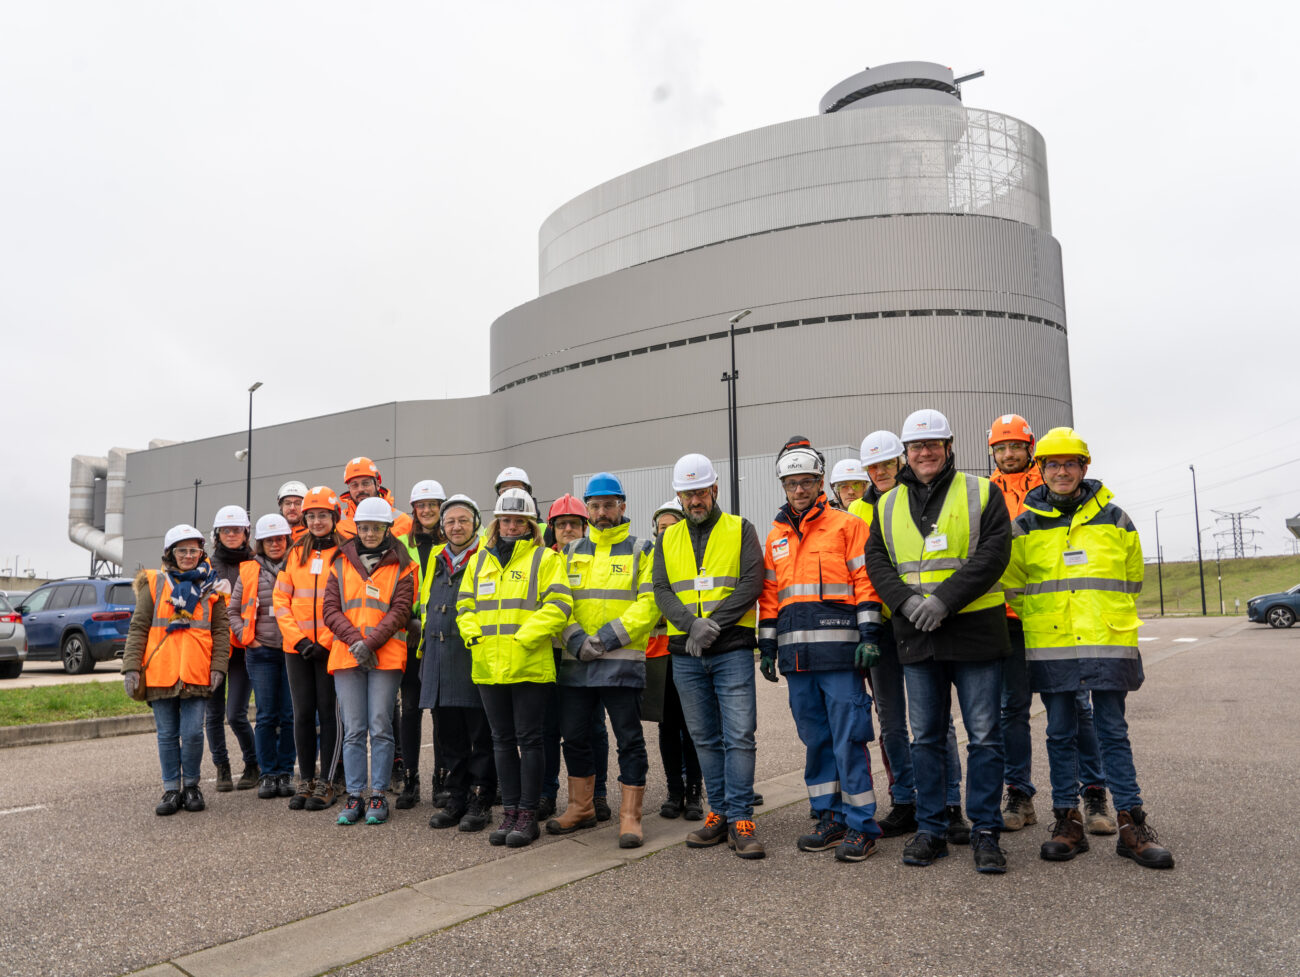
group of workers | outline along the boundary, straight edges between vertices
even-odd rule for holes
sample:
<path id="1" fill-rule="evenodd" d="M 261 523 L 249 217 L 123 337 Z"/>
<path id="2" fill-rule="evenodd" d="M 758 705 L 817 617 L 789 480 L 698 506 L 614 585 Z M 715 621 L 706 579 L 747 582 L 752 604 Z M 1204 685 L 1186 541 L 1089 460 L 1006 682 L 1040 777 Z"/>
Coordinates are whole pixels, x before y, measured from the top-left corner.
<path id="1" fill-rule="evenodd" d="M 1139 534 L 1102 484 L 1088 477 L 1089 447 L 1072 428 L 1055 428 L 1037 442 L 1024 417 L 1004 414 L 990 429 L 991 480 L 956 470 L 949 420 L 929 408 L 908 415 L 899 434 L 877 430 L 863 440 L 859 457 L 832 468 L 806 437 L 792 437 L 780 448 L 775 470 L 786 497 L 763 542 L 749 520 L 721 511 L 716 470 L 705 455 L 687 454 L 673 466 L 672 497 L 651 515 L 649 537 L 634 532 L 622 483 L 609 472 L 590 477 L 581 498 L 560 497 L 542 522 L 528 475 L 513 466 L 498 475 L 490 523 L 473 500 L 426 479 L 412 488 L 409 513 L 400 513 L 370 458 L 347 463 L 344 494 L 289 481 L 279 491 L 279 511 L 251 522 L 239 506 L 219 510 L 211 538 L 185 524 L 166 532 L 161 569 L 142 571 L 122 669 L 126 691 L 153 706 L 164 785 L 158 815 L 205 808 L 199 784 L 205 726 L 220 791 L 256 787 L 260 798 L 287 797 L 292 810 L 322 810 L 341 800 L 338 824 L 386 822 L 390 787 L 399 810 L 419 803 L 421 715 L 431 709 L 434 734 L 431 827 L 481 832 L 502 808 L 489 843 L 522 848 L 541 834 L 570 834 L 612 818 L 604 782 L 612 728 L 620 783 L 618 846 L 640 847 L 648 756 L 642 721 L 656 721 L 668 796 L 659 814 L 704 822 L 685 837 L 689 849 L 726 844 L 742 859 L 765 857 L 753 818 L 756 718 L 755 649 L 762 678 L 785 684 L 804 753 L 812 826 L 796 847 L 855 863 L 875 853 L 879 838 L 909 834 L 902 861 L 923 867 L 967 844 L 979 873 L 1007 871 L 999 834 L 1036 824 L 1028 716 L 1033 691 L 1045 703 L 1053 822 L 1040 857 L 1065 862 L 1088 850 L 1088 834 L 1118 834 L 1116 853 L 1153 869 L 1174 866 L 1144 814 L 1125 718 L 1125 697 L 1143 682 L 1135 599 L 1144 576 Z M 893 807 L 879 819 L 872 777 L 875 702 Z M 964 816 L 952 703 L 954 687 L 968 739 Z M 234 782 L 224 735 L 227 720 L 243 751 L 244 774 Z M 565 808 L 556 806 L 561 754 L 569 780 Z M 247 720 L 250 687 L 256 702 L 256 727 Z"/>

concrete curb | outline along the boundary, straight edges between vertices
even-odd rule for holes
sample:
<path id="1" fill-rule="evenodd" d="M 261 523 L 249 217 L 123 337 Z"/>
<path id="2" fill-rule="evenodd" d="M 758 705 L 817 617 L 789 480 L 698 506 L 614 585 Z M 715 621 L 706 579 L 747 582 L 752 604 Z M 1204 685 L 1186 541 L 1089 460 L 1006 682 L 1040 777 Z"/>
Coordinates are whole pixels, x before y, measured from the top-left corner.
<path id="1" fill-rule="evenodd" d="M 59 743 L 132 734 L 155 732 L 154 716 L 150 713 L 40 724 L 0 727 L 0 748 L 4 748 Z"/>

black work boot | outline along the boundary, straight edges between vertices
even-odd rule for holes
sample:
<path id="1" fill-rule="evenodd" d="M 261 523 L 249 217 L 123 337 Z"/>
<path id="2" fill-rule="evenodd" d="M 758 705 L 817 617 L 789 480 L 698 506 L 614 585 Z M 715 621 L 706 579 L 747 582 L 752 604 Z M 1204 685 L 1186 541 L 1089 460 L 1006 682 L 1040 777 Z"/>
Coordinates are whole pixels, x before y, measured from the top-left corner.
<path id="1" fill-rule="evenodd" d="M 261 775 L 260 769 L 255 760 L 250 762 L 246 762 L 241 776 L 235 785 L 237 790 L 245 790 L 252 789 L 259 786 Z"/>
<path id="2" fill-rule="evenodd" d="M 675 819 L 681 816 L 684 810 L 684 796 L 679 794 L 674 794 L 670 793 L 667 798 L 661 805 L 659 812 L 660 816 L 667 819 Z"/>
<path id="3" fill-rule="evenodd" d="M 271 775 L 265 775 L 259 778 L 257 789 L 257 795 L 259 799 L 274 799 L 277 795 L 277 782 L 275 777 Z"/>
<path id="4" fill-rule="evenodd" d="M 554 816 L 556 809 L 556 797 L 551 795 L 542 795 L 539 800 L 536 812 L 536 818 L 540 824 L 544 822 Z"/>
<path id="5" fill-rule="evenodd" d="M 949 854 L 948 843 L 946 839 L 936 837 L 926 832 L 919 832 L 905 846 L 902 858 L 904 864 L 919 866 L 929 866 L 937 859 L 945 857 Z"/>
<path id="6" fill-rule="evenodd" d="M 960 846 L 969 844 L 971 836 L 970 828 L 964 817 L 960 805 L 948 805 L 945 810 L 949 823 L 946 833 L 946 839 L 949 844 Z"/>
<path id="7" fill-rule="evenodd" d="M 882 832 L 882 837 L 887 838 L 897 837 L 917 831 L 916 810 L 916 803 L 895 803 L 887 816 L 877 822 Z"/>
<path id="8" fill-rule="evenodd" d="M 435 809 L 429 820 L 429 827 L 440 829 L 455 827 L 459 825 L 467 809 L 465 799 L 448 792 L 445 804 Z"/>
<path id="9" fill-rule="evenodd" d="M 229 792 L 234 790 L 234 785 L 230 763 L 228 762 L 216 765 L 216 785 L 215 789 L 219 792 Z"/>
<path id="10" fill-rule="evenodd" d="M 1089 850 L 1089 844 L 1085 833 L 1082 815 L 1077 808 L 1054 808 L 1053 813 L 1055 820 L 1050 839 L 1042 844 L 1040 850 L 1040 858 L 1050 861 L 1068 861 L 1080 854 Z"/>
<path id="11" fill-rule="evenodd" d="M 169 816 L 175 814 L 180 808 L 182 804 L 182 794 L 181 790 L 175 789 L 167 789 L 155 809 L 156 816 Z"/>
<path id="12" fill-rule="evenodd" d="M 197 784 L 185 786 L 182 792 L 182 802 L 186 811 L 193 812 L 203 811 L 206 805 L 200 788 Z"/>
<path id="13" fill-rule="evenodd" d="M 526 809 L 518 809 L 511 829 L 505 839 L 505 846 L 512 848 L 524 847 L 539 839 L 539 830 L 536 822 L 535 811 Z"/>
<path id="14" fill-rule="evenodd" d="M 418 771 L 407 769 L 404 775 L 403 786 L 395 802 L 396 808 L 402 810 L 413 808 L 420 801 L 420 787 L 418 777 Z"/>
<path id="15" fill-rule="evenodd" d="M 448 771 L 444 768 L 437 768 L 434 773 L 431 785 L 431 792 L 432 802 L 435 807 L 445 807 L 451 798 L 446 786 Z"/>
<path id="16" fill-rule="evenodd" d="M 462 832 L 478 832 L 487 827 L 491 816 L 492 798 L 488 792 L 481 786 L 471 788 L 466 807 L 458 825 L 458 830 Z"/>
<path id="17" fill-rule="evenodd" d="M 973 852 L 973 858 L 976 871 L 982 874 L 1004 874 L 1007 869 L 1005 854 L 999 845 L 998 833 L 991 831 L 978 831 L 973 834 L 970 844 Z"/>
<path id="18" fill-rule="evenodd" d="M 704 820 L 704 814 L 702 796 L 702 784 L 688 785 L 683 814 L 685 820 L 692 821 Z"/>
<path id="19" fill-rule="evenodd" d="M 612 811 L 610 807 L 606 796 L 601 795 L 593 797 L 593 804 L 595 809 L 597 822 L 602 822 L 609 821 L 612 816 Z"/>

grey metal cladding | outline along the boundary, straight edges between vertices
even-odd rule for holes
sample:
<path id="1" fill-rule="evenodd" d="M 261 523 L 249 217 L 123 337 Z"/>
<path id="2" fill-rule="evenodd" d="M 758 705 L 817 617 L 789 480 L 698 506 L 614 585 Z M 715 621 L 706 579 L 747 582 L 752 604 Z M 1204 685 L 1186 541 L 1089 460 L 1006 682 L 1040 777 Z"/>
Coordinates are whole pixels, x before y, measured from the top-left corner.
<path id="1" fill-rule="evenodd" d="M 721 241 L 815 222 L 916 213 L 973 214 L 1016 221 L 1051 232 L 1045 145 L 1036 129 L 1013 117 L 978 109 L 926 105 L 881 107 L 794 120 L 719 140 L 651 164 L 595 188 L 559 208 L 541 227 L 539 252 L 540 292 L 544 294 L 636 264 Z"/>

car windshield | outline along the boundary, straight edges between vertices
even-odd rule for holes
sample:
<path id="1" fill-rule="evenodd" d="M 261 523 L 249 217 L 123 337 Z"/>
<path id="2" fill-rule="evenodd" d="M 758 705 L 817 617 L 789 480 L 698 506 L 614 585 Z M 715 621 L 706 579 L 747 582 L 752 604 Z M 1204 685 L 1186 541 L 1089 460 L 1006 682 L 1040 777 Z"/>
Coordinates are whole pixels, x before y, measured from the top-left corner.
<path id="1" fill-rule="evenodd" d="M 1289 594 L 1296 594 L 1300 593 L 1300 584 L 1296 585 L 1286 592 Z"/>

